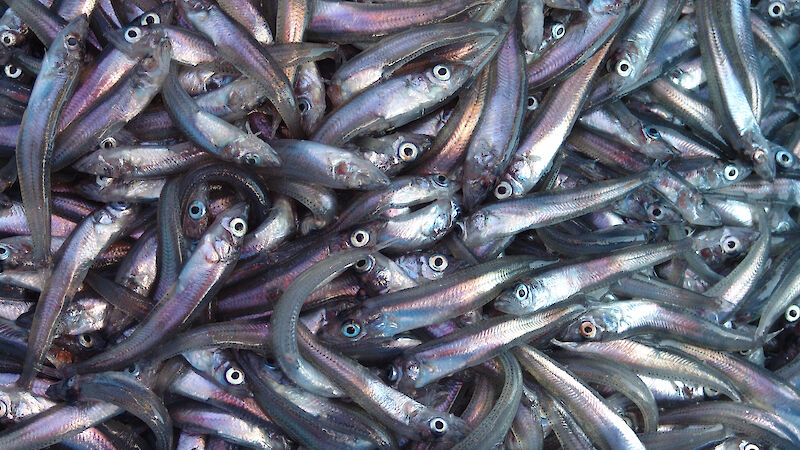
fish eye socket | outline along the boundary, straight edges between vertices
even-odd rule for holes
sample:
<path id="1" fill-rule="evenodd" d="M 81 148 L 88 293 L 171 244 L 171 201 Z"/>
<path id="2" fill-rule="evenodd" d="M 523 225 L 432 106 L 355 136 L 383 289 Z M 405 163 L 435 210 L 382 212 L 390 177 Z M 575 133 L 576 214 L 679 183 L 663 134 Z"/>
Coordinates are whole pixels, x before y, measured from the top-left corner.
<path id="1" fill-rule="evenodd" d="M 142 26 L 154 25 L 160 23 L 160 18 L 157 14 L 153 13 L 149 13 L 142 17 L 142 18 L 140 22 Z"/>
<path id="2" fill-rule="evenodd" d="M 413 143 L 409 142 L 405 142 L 399 147 L 398 152 L 400 159 L 407 162 L 415 160 L 418 154 L 418 147 Z"/>
<path id="3" fill-rule="evenodd" d="M 134 26 L 129 28 L 125 31 L 124 36 L 125 40 L 130 43 L 134 43 L 140 40 L 142 33 L 140 28 Z"/>
<path id="4" fill-rule="evenodd" d="M 359 324 L 353 321 L 348 321 L 343 324 L 341 329 L 342 335 L 348 338 L 355 338 L 361 332 L 361 328 Z"/>
<path id="5" fill-rule="evenodd" d="M 229 367 L 225 373 L 225 381 L 232 385 L 239 385 L 243 383 L 245 378 L 243 372 L 239 369 L 235 367 Z"/>
<path id="6" fill-rule="evenodd" d="M 615 66 L 615 70 L 617 74 L 623 77 L 627 77 L 631 75 L 632 71 L 632 67 L 629 61 L 625 59 L 622 59 L 617 62 Z"/>
<path id="7" fill-rule="evenodd" d="M 14 65 L 10 64 L 6 64 L 4 68 L 4 72 L 7 77 L 14 79 L 19 78 L 22 74 L 22 70 L 18 67 Z"/>
<path id="8" fill-rule="evenodd" d="M 78 47 L 79 43 L 78 39 L 72 36 L 71 36 L 66 39 L 66 43 L 67 47 L 72 48 Z"/>
<path id="9" fill-rule="evenodd" d="M 205 216 L 207 211 L 204 203 L 198 200 L 194 200 L 189 206 L 188 210 L 188 214 L 191 219 L 197 220 Z"/>
<path id="10" fill-rule="evenodd" d="M 791 167 L 794 158 L 792 154 L 785 150 L 781 150 L 776 153 L 776 160 L 779 165 L 785 168 Z"/>
<path id="11" fill-rule="evenodd" d="M 103 176 L 101 175 L 97 175 L 99 176 L 96 176 L 95 182 L 98 186 L 102 187 L 106 186 L 112 182 L 112 178 Z"/>
<path id="12" fill-rule="evenodd" d="M 429 424 L 429 428 L 433 436 L 438 437 L 444 436 L 448 430 L 448 424 L 443 418 L 439 417 L 435 417 L 430 420 Z"/>
<path id="13" fill-rule="evenodd" d="M 395 366 L 391 365 L 387 368 L 386 373 L 386 379 L 391 382 L 396 382 L 399 378 L 399 372 Z"/>
<path id="14" fill-rule="evenodd" d="M 442 65 L 436 65 L 433 69 L 433 73 L 436 78 L 442 81 L 450 80 L 451 74 L 450 69 L 446 66 Z"/>
<path id="15" fill-rule="evenodd" d="M 552 35 L 555 39 L 559 39 L 564 36 L 565 32 L 565 27 L 562 23 L 557 23 L 552 26 L 551 31 Z"/>
<path id="16" fill-rule="evenodd" d="M 597 337 L 597 330 L 595 326 L 592 322 L 587 320 L 588 321 L 583 321 L 580 325 L 580 333 L 584 338 L 591 339 Z"/>
<path id="17" fill-rule="evenodd" d="M 92 348 L 94 345 L 94 341 L 91 335 L 87 334 L 81 334 L 78 338 L 78 342 L 81 347 L 88 348 Z"/>
<path id="18" fill-rule="evenodd" d="M 0 41 L 1 41 L 3 45 L 8 47 L 13 46 L 16 42 L 16 38 L 12 33 L 8 32 L 4 32 L 0 37 Z"/>
<path id="19" fill-rule="evenodd" d="M 435 271 L 440 272 L 444 271 L 448 267 L 449 263 L 447 258 L 443 255 L 439 254 L 434 254 L 428 258 L 428 263 L 429 267 Z"/>
<path id="20" fill-rule="evenodd" d="M 711 398 L 716 398 L 720 396 L 720 392 L 710 387 L 703 387 L 703 392 L 706 397 Z"/>
<path id="21" fill-rule="evenodd" d="M 310 110 L 312 105 L 311 104 L 307 99 L 303 98 L 302 98 L 298 100 L 298 107 L 301 113 L 304 113 Z"/>
<path id="22" fill-rule="evenodd" d="M 435 183 L 440 186 L 445 187 L 449 184 L 449 180 L 446 176 L 442 174 L 437 174 L 433 179 L 434 183 Z"/>
<path id="23" fill-rule="evenodd" d="M 8 259 L 9 256 L 11 252 L 10 253 L 10 248 L 5 244 L 0 244 L 0 260 L 4 260 Z"/>
<path id="24" fill-rule="evenodd" d="M 534 96 L 529 96 L 527 99 L 527 104 L 526 106 L 527 110 L 532 111 L 537 109 L 539 105 L 539 103 L 538 99 Z"/>
<path id="25" fill-rule="evenodd" d="M 231 220 L 230 225 L 231 233 L 237 237 L 241 237 L 245 235 L 247 231 L 247 226 L 246 221 L 238 217 Z"/>
<path id="26" fill-rule="evenodd" d="M 760 448 L 757 444 L 745 441 L 743 441 L 740 445 L 740 449 L 743 450 L 760 450 Z"/>
<path id="27" fill-rule="evenodd" d="M 722 245 L 722 249 L 724 253 L 731 254 L 737 252 L 739 249 L 741 244 L 738 238 L 734 236 L 729 236 L 724 238 L 723 237 Z"/>
<path id="28" fill-rule="evenodd" d="M 724 172 L 724 176 L 727 180 L 732 181 L 736 180 L 738 178 L 739 172 L 738 168 L 735 165 L 731 164 L 725 167 Z"/>
<path id="29" fill-rule="evenodd" d="M 652 126 L 648 126 L 644 129 L 646 136 L 652 139 L 658 139 L 661 137 L 660 133 L 656 127 Z"/>
<path id="30" fill-rule="evenodd" d="M 138 364 L 134 364 L 129 366 L 124 370 L 128 373 L 133 376 L 137 376 L 140 374 L 140 370 Z"/>
<path id="31" fill-rule="evenodd" d="M 514 293 L 515 291 L 515 296 L 519 299 L 523 299 L 527 297 L 528 293 L 528 289 L 526 285 L 521 283 L 515 287 Z"/>
<path id="32" fill-rule="evenodd" d="M 494 191 L 495 198 L 502 200 L 510 197 L 512 193 L 511 185 L 507 181 L 503 181 L 497 185 Z"/>
<path id="33" fill-rule="evenodd" d="M 118 141 L 112 136 L 110 136 L 103 139 L 100 144 L 100 147 L 104 149 L 112 148 L 117 147 L 118 143 Z"/>
<path id="34" fill-rule="evenodd" d="M 771 18 L 779 19 L 783 17 L 785 13 L 785 5 L 781 2 L 772 2 L 768 7 L 768 13 Z"/>
<path id="35" fill-rule="evenodd" d="M 785 317 L 786 321 L 791 323 L 797 321 L 800 317 L 800 306 L 796 305 L 797 304 L 792 304 L 786 309 L 785 313 Z"/>
<path id="36" fill-rule="evenodd" d="M 7 415 L 8 411 L 8 406 L 5 402 L 1 401 L 0 402 L 0 417 L 4 417 Z"/>
<path id="37" fill-rule="evenodd" d="M 350 242 L 353 246 L 358 248 L 363 247 L 368 244 L 370 238 L 370 234 L 366 230 L 358 229 L 352 233 L 350 238 Z"/>
<path id="38" fill-rule="evenodd" d="M 260 163 L 260 159 L 258 155 L 250 153 L 249 153 L 244 156 L 244 161 L 246 165 L 252 166 L 256 166 Z"/>
<path id="39" fill-rule="evenodd" d="M 366 257 L 358 260 L 354 265 L 355 270 L 360 273 L 364 273 L 367 272 L 373 268 L 375 263 L 375 260 L 373 256 L 370 255 Z"/>
<path id="40" fill-rule="evenodd" d="M 662 217 L 663 215 L 663 210 L 658 206 L 653 205 L 648 208 L 648 212 L 649 214 L 652 219 L 658 219 Z"/>

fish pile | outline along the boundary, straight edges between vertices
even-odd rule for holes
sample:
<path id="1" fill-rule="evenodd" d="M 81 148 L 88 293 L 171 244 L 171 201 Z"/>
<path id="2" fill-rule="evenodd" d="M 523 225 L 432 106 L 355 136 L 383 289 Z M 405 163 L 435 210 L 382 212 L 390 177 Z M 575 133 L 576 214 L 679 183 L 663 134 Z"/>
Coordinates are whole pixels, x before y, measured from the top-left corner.
<path id="1" fill-rule="evenodd" d="M 0 361 L 0 449 L 393 449 L 768 449 L 800 449 L 800 60 L 800 0 L 285 0 L 7 0 L 0 22 Z"/>

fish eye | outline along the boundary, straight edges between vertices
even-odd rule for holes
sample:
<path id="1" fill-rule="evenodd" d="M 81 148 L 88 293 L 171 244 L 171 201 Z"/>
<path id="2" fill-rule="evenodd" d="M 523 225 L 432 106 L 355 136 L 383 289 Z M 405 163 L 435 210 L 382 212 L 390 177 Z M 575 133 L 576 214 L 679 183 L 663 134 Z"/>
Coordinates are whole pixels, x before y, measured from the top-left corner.
<path id="1" fill-rule="evenodd" d="M 514 292 L 515 296 L 519 299 L 525 299 L 528 295 L 529 292 L 527 287 L 524 283 L 520 283 L 515 287 Z"/>
<path id="2" fill-rule="evenodd" d="M 739 249 L 741 245 L 739 239 L 734 236 L 728 236 L 723 238 L 721 245 L 723 252 L 730 254 L 736 253 Z"/>
<path id="3" fill-rule="evenodd" d="M 431 434 L 435 437 L 439 437 L 443 436 L 447 433 L 448 429 L 448 424 L 443 418 L 439 417 L 433 417 L 429 422 L 429 427 Z"/>
<path id="4" fill-rule="evenodd" d="M 434 183 L 442 187 L 446 187 L 449 183 L 449 180 L 446 176 L 442 174 L 437 174 L 433 179 Z"/>
<path id="5" fill-rule="evenodd" d="M 310 110 L 312 106 L 310 102 L 306 99 L 302 98 L 298 100 L 298 106 L 300 113 L 304 113 Z"/>
<path id="6" fill-rule="evenodd" d="M 370 255 L 366 257 L 361 259 L 360 259 L 354 264 L 354 268 L 357 272 L 362 273 L 367 272 L 373 268 L 375 264 L 374 256 Z"/>
<path id="7" fill-rule="evenodd" d="M 800 306 L 793 304 L 788 307 L 785 312 L 785 318 L 787 322 L 793 322 L 797 321 L 800 317 Z"/>
<path id="8" fill-rule="evenodd" d="M 257 166 L 260 162 L 260 158 L 257 154 L 249 153 L 244 155 L 244 161 L 246 165 L 253 166 Z"/>
<path id="9" fill-rule="evenodd" d="M 398 380 L 399 378 L 399 372 L 395 366 L 391 365 L 387 368 L 386 373 L 386 379 L 390 382 L 394 382 Z"/>
<path id="10" fill-rule="evenodd" d="M 584 337 L 588 339 L 594 339 L 597 335 L 597 329 L 594 324 L 590 321 L 586 320 L 580 324 L 580 334 Z"/>
<path id="11" fill-rule="evenodd" d="M 231 220 L 230 225 L 231 233 L 237 237 L 241 237 L 245 235 L 247 231 L 247 226 L 246 221 L 238 217 Z"/>
<path id="12" fill-rule="evenodd" d="M 527 98 L 527 102 L 526 107 L 528 111 L 532 111 L 537 109 L 539 105 L 539 103 L 538 99 L 534 96 L 530 96 Z"/>
<path id="13" fill-rule="evenodd" d="M 355 338 L 361 332 L 361 328 L 359 324 L 353 321 L 347 321 L 342 325 L 341 331 L 344 336 L 348 338 Z"/>
<path id="14" fill-rule="evenodd" d="M 436 78 L 442 81 L 446 81 L 450 79 L 451 75 L 450 69 L 446 66 L 442 65 L 436 65 L 433 69 L 433 73 Z"/>
<path id="15" fill-rule="evenodd" d="M 508 198 L 512 195 L 512 188 L 509 182 L 503 181 L 497 185 L 494 191 L 495 198 L 502 200 Z"/>
<path id="16" fill-rule="evenodd" d="M 0 402 L 0 417 L 5 417 L 8 412 L 8 406 L 5 402 L 1 401 Z"/>
<path id="17" fill-rule="evenodd" d="M 785 150 L 781 150 L 776 153 L 776 160 L 778 164 L 782 167 L 786 168 L 791 167 L 794 158 L 792 154 Z"/>
<path id="18" fill-rule="evenodd" d="M 648 208 L 648 214 L 653 220 L 657 220 L 661 218 L 663 215 L 663 211 L 660 206 L 654 205 L 650 205 Z"/>
<path id="19" fill-rule="evenodd" d="M 766 161 L 767 157 L 767 153 L 766 151 L 762 149 L 758 149 L 753 152 L 752 158 L 755 164 L 764 164 Z"/>
<path id="20" fill-rule="evenodd" d="M 4 46 L 9 47 L 13 46 L 16 42 L 16 37 L 13 33 L 6 31 L 7 32 L 3 32 L 0 36 L 0 41 Z"/>
<path id="21" fill-rule="evenodd" d="M 87 334 L 82 334 L 78 336 L 78 342 L 81 347 L 88 348 L 92 348 L 94 345 L 94 341 L 91 335 Z"/>
<path id="22" fill-rule="evenodd" d="M 449 264 L 448 259 L 444 255 L 440 254 L 433 254 L 428 259 L 428 264 L 431 269 L 438 272 L 442 272 L 447 268 Z"/>
<path id="23" fill-rule="evenodd" d="M 760 450 L 760 448 L 757 444 L 745 441 L 742 441 L 739 446 L 741 450 Z"/>
<path id="24" fill-rule="evenodd" d="M 7 77 L 14 79 L 19 78 L 22 74 L 22 70 L 18 67 L 14 65 L 10 64 L 6 64 L 4 68 L 4 72 Z"/>
<path id="25" fill-rule="evenodd" d="M 687 225 L 688 226 L 684 226 L 683 230 L 686 236 L 692 236 L 693 232 L 694 234 L 694 229 L 691 227 Z"/>
<path id="26" fill-rule="evenodd" d="M 5 260 L 9 257 L 11 252 L 9 246 L 5 244 L 0 244 L 0 260 Z"/>
<path id="27" fill-rule="evenodd" d="M 714 399 L 720 396 L 720 392 L 717 390 L 710 387 L 703 387 L 703 391 L 704 395 L 708 398 Z"/>
<path id="28" fill-rule="evenodd" d="M 775 19 L 779 19 L 783 17 L 785 13 L 785 5 L 781 2 L 772 2 L 768 7 L 768 13 L 770 17 Z"/>
<path id="29" fill-rule="evenodd" d="M 160 22 L 160 18 L 157 14 L 153 13 L 148 13 L 141 18 L 140 23 L 143 27 L 144 26 L 159 24 Z"/>
<path id="30" fill-rule="evenodd" d="M 104 138 L 100 143 L 100 147 L 104 149 L 112 148 L 117 147 L 118 143 L 118 141 L 112 136 L 111 136 Z"/>
<path id="31" fill-rule="evenodd" d="M 648 126 L 644 128 L 645 135 L 651 139 L 659 139 L 661 136 L 659 131 L 656 127 L 652 126 Z"/>
<path id="32" fill-rule="evenodd" d="M 398 154 L 400 159 L 406 162 L 414 161 L 418 155 L 418 147 L 413 143 L 409 142 L 405 142 L 401 144 L 398 150 Z"/>
<path id="33" fill-rule="evenodd" d="M 140 370 L 138 365 L 136 364 L 132 364 L 125 369 L 126 372 L 133 376 L 137 376 L 140 374 Z"/>
<path id="34" fill-rule="evenodd" d="M 552 26 L 551 31 L 552 37 L 556 39 L 559 39 L 563 37 L 565 33 L 565 26 L 561 23 L 556 23 Z"/>
<path id="35" fill-rule="evenodd" d="M 725 167 L 723 172 L 725 179 L 729 181 L 733 181 L 737 179 L 739 175 L 739 171 L 737 166 L 732 164 L 730 164 Z"/>
<path id="36" fill-rule="evenodd" d="M 270 357 L 268 357 L 264 359 L 264 366 L 269 369 L 272 370 L 277 370 L 279 367 L 277 362 L 274 358 Z"/>
<path id="37" fill-rule="evenodd" d="M 142 35 L 141 29 L 135 26 L 132 26 L 127 29 L 124 34 L 125 40 L 130 43 L 134 43 L 140 40 Z"/>
<path id="38" fill-rule="evenodd" d="M 615 70 L 618 75 L 623 77 L 627 77 L 631 75 L 632 71 L 632 66 L 629 61 L 625 59 L 620 59 L 615 65 Z"/>
<path id="39" fill-rule="evenodd" d="M 235 367 L 229 367 L 225 373 L 225 381 L 232 385 L 239 385 L 243 383 L 245 378 L 243 372 L 239 369 Z"/>
<path id="40" fill-rule="evenodd" d="M 188 212 L 189 217 L 194 220 L 198 220 L 206 215 L 206 207 L 204 203 L 198 200 L 195 200 L 189 205 Z"/>
<path id="41" fill-rule="evenodd" d="M 350 242 L 353 246 L 358 248 L 363 247 L 368 244 L 369 240 L 370 240 L 370 236 L 369 232 L 363 229 L 358 229 L 352 233 L 350 238 Z"/>
<path id="42" fill-rule="evenodd" d="M 65 43 L 67 47 L 68 48 L 73 49 L 79 46 L 79 40 L 73 36 L 71 36 L 66 39 Z"/>
<path id="43" fill-rule="evenodd" d="M 108 185 L 112 182 L 112 178 L 100 175 L 99 174 L 96 178 L 95 182 L 98 186 L 103 187 L 104 187 Z"/>

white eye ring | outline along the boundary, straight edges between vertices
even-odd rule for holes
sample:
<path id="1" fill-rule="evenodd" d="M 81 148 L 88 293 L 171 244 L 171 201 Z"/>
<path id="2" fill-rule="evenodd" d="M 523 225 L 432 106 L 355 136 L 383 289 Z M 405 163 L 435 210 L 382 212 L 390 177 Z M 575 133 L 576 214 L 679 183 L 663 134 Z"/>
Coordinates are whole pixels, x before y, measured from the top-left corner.
<path id="1" fill-rule="evenodd" d="M 375 258 L 371 255 L 366 257 L 359 260 L 354 264 L 354 268 L 357 272 L 361 273 L 365 273 L 369 271 L 374 267 L 375 263 Z"/>
<path id="2" fill-rule="evenodd" d="M 770 17 L 775 19 L 779 19 L 783 17 L 785 13 L 785 5 L 781 2 L 772 2 L 768 7 L 768 13 Z"/>
<path id="3" fill-rule="evenodd" d="M 105 149 L 117 147 L 118 143 L 118 141 L 112 136 L 111 136 L 104 138 L 100 143 L 99 147 Z"/>
<path id="4" fill-rule="evenodd" d="M 629 61 L 625 59 L 620 59 L 615 65 L 615 70 L 618 75 L 623 77 L 627 77 L 631 75 L 632 71 L 632 67 Z"/>
<path id="5" fill-rule="evenodd" d="M 442 81 L 446 81 L 451 78 L 451 74 L 450 70 L 447 66 L 441 65 L 436 65 L 433 69 L 433 73 L 436 78 Z"/>
<path id="6" fill-rule="evenodd" d="M 17 66 L 11 64 L 7 64 L 4 68 L 4 72 L 7 77 L 14 79 L 19 78 L 22 74 L 22 70 Z"/>
<path id="7" fill-rule="evenodd" d="M 350 238 L 350 242 L 354 247 L 358 248 L 366 246 L 369 242 L 370 236 L 369 232 L 363 229 L 358 229 L 353 232 Z"/>
<path id="8" fill-rule="evenodd" d="M 428 259 L 428 264 L 431 269 L 438 272 L 442 272 L 448 267 L 449 263 L 448 259 L 443 255 L 438 253 L 431 255 Z"/>
<path id="9" fill-rule="evenodd" d="M 142 32 L 140 28 L 135 26 L 132 26 L 125 30 L 124 35 L 125 40 L 130 43 L 134 43 L 140 40 L 142 36 Z"/>
<path id="10" fill-rule="evenodd" d="M 190 205 L 188 209 L 188 214 L 191 219 L 197 220 L 205 216 L 207 211 L 204 203 L 198 200 L 194 200 Z"/>
<path id="11" fill-rule="evenodd" d="M 429 421 L 429 428 L 432 435 L 436 437 L 440 437 L 446 434 L 448 430 L 448 424 L 443 418 L 439 417 L 435 417 Z"/>
<path id="12" fill-rule="evenodd" d="M 94 347 L 94 342 L 92 337 L 88 334 L 82 334 L 78 336 L 78 344 L 85 348 L 90 348 Z"/>
<path id="13" fill-rule="evenodd" d="M 785 150 L 779 150 L 776 154 L 776 160 L 778 164 L 782 167 L 787 168 L 791 167 L 791 166 L 794 161 L 794 156 L 789 152 Z"/>
<path id="14" fill-rule="evenodd" d="M 141 18 L 140 23 L 142 26 L 146 26 L 160 24 L 160 18 L 157 14 L 153 13 L 149 13 L 147 14 Z"/>
<path id="15" fill-rule="evenodd" d="M 11 253 L 11 250 L 9 246 L 5 244 L 0 244 L 0 260 L 7 260 Z"/>
<path id="16" fill-rule="evenodd" d="M 528 96 L 526 104 L 526 108 L 528 111 L 532 111 L 537 109 L 539 105 L 539 103 L 538 99 L 534 96 Z"/>
<path id="17" fill-rule="evenodd" d="M 721 243 L 722 250 L 727 254 L 731 254 L 736 253 L 739 249 L 741 245 L 739 239 L 734 236 L 727 236 L 722 239 Z"/>
<path id="18" fill-rule="evenodd" d="M 238 217 L 231 220 L 230 225 L 231 234 L 237 237 L 241 237 L 245 235 L 247 231 L 247 225 L 246 221 Z"/>
<path id="19" fill-rule="evenodd" d="M 4 46 L 9 47 L 14 46 L 16 42 L 16 37 L 13 33 L 6 31 L 7 32 L 3 32 L 0 36 L 0 41 Z"/>
<path id="20" fill-rule="evenodd" d="M 789 323 L 797 321 L 800 317 L 800 306 L 793 304 L 786 309 L 785 314 L 785 318 Z"/>
<path id="21" fill-rule="evenodd" d="M 225 373 L 225 378 L 228 383 L 232 385 L 241 385 L 244 381 L 244 373 L 239 369 L 235 367 L 229 367 Z"/>
<path id="22" fill-rule="evenodd" d="M 739 174 L 739 171 L 737 166 L 732 164 L 729 164 L 724 168 L 723 173 L 724 178 L 729 181 L 734 181 L 738 178 Z"/>
<path id="23" fill-rule="evenodd" d="M 556 23 L 552 26 L 551 31 L 552 37 L 556 39 L 559 39 L 563 37 L 565 33 L 565 26 L 561 23 Z"/>
<path id="24" fill-rule="evenodd" d="M 418 154 L 418 147 L 414 143 L 410 142 L 403 142 L 398 149 L 398 155 L 401 160 L 407 162 L 413 161 L 417 158 Z"/>
<path id="25" fill-rule="evenodd" d="M 514 295 L 519 299 L 524 299 L 527 297 L 529 292 L 527 286 L 523 283 L 519 283 L 514 289 Z"/>
<path id="26" fill-rule="evenodd" d="M 508 198 L 513 194 L 513 190 L 509 182 L 503 181 L 497 185 L 494 191 L 495 198 L 502 200 Z"/>

